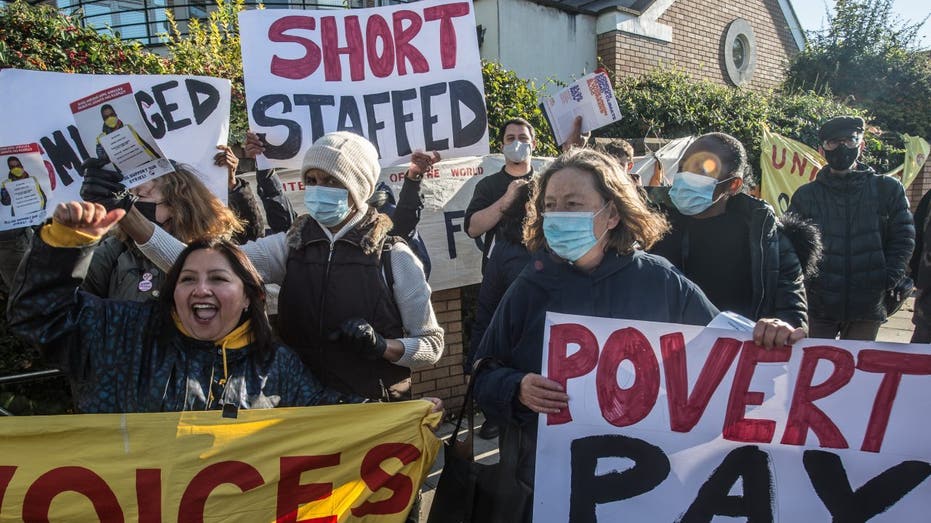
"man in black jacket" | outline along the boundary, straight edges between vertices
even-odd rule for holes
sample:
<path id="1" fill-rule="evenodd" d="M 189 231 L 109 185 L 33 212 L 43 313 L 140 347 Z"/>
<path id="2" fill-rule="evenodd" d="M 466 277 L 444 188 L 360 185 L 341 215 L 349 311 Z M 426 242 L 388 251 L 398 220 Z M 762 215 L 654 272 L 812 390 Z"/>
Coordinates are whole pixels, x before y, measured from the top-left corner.
<path id="1" fill-rule="evenodd" d="M 863 148 L 864 119 L 858 117 L 840 116 L 826 121 L 819 130 L 820 150 L 829 164 L 820 170 L 814 181 L 800 187 L 793 195 L 789 210 L 813 221 L 821 231 L 824 249 L 818 275 L 806 282 L 808 293 L 811 337 L 833 339 L 840 335 L 841 339 L 875 340 L 880 325 L 887 318 L 883 299 L 887 291 L 894 288 L 903 275 L 914 246 L 915 230 L 903 186 L 895 178 L 877 174 L 869 167 L 857 161 Z"/>
<path id="2" fill-rule="evenodd" d="M 772 208 L 765 202 L 741 192 L 747 159 L 743 145 L 732 136 L 722 133 L 709 133 L 696 139 L 685 152 L 671 188 L 648 187 L 650 199 L 665 211 L 671 224 L 670 233 L 653 247 L 651 252 L 665 257 L 701 288 L 710 300 L 721 310 L 733 311 L 753 320 L 764 318 L 778 318 L 797 328 L 807 328 L 806 301 L 802 276 L 816 264 L 819 244 L 816 230 L 789 216 L 778 221 Z"/>

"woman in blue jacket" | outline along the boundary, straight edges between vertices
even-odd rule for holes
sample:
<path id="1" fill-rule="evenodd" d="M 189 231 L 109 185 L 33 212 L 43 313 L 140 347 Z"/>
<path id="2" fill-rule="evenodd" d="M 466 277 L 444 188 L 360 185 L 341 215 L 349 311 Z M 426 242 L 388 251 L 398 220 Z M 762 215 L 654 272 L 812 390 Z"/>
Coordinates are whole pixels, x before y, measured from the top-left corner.
<path id="1" fill-rule="evenodd" d="M 98 239 L 125 213 L 121 208 L 108 212 L 99 203 L 71 202 L 57 207 L 52 223 L 43 227 L 14 283 L 8 312 L 11 328 L 22 337 L 38 345 L 47 359 L 69 375 L 78 411 L 86 413 L 117 413 L 223 409 L 226 415 L 235 415 L 236 409 L 312 405 L 363 401 L 359 396 L 341 394 L 323 387 L 292 350 L 273 341 L 265 310 L 265 292 L 259 275 L 242 252 L 228 240 L 203 240 L 190 243 L 167 275 L 159 300 L 140 302 L 108 300 L 78 290 Z"/>
<path id="2" fill-rule="evenodd" d="M 500 508 L 499 521 L 531 521 L 537 416 L 567 408 L 569 397 L 556 382 L 540 375 L 546 311 L 582 315 L 699 325 L 707 324 L 718 312 L 702 291 L 662 258 L 645 253 L 669 228 L 663 217 L 651 211 L 616 162 L 606 155 L 589 149 L 573 149 L 556 159 L 535 183 L 524 232 L 525 243 L 532 254 L 530 262 L 504 296 L 479 347 L 476 358 L 493 357 L 495 363 L 482 367 L 475 376 L 475 398 L 485 414 L 501 426 L 500 452 L 503 469 L 513 475 L 507 482 L 517 481 L 518 495 Z M 793 341 L 803 334 L 779 320 L 761 320 L 754 334 L 755 341 L 769 345 Z"/>

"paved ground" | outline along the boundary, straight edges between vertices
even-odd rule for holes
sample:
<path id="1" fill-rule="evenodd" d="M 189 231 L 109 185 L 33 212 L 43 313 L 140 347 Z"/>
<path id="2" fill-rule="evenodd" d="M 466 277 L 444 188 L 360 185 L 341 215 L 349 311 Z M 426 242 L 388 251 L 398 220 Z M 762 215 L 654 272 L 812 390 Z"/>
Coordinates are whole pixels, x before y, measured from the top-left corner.
<path id="1" fill-rule="evenodd" d="M 911 321 L 914 299 L 909 299 L 899 312 L 885 323 L 880 330 L 877 340 L 882 341 L 908 343 L 911 337 L 913 329 Z M 433 497 L 433 492 L 442 470 L 443 454 L 441 447 L 439 455 L 431 470 L 431 472 L 422 488 L 423 496 L 423 502 L 421 512 L 421 521 L 425 523 Z M 498 458 L 497 438 L 493 440 L 483 440 L 475 436 L 474 441 L 474 451 L 478 460 L 483 463 L 496 463 Z M 443 423 L 440 428 L 439 433 L 444 441 L 448 439 L 455 427 L 450 423 Z M 478 413 L 476 419 L 476 434 L 478 431 L 478 427 L 485 419 Z M 460 437 L 464 434 L 465 430 L 460 430 Z"/>

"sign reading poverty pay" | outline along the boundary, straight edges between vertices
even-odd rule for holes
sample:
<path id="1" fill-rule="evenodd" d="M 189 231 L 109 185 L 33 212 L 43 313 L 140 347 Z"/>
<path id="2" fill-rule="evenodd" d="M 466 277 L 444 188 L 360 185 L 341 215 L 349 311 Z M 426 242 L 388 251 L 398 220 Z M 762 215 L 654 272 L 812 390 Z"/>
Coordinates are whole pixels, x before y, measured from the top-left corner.
<path id="1" fill-rule="evenodd" d="M 747 333 L 673 324 L 547 314 L 542 366 L 548 377 L 564 385 L 570 397 L 568 410 L 539 417 L 534 503 L 534 522 L 706 522 L 727 517 L 750 521 L 804 522 L 823 521 L 927 522 L 931 507 L 931 447 L 928 443 L 931 373 L 931 350 L 925 345 L 809 339 L 791 346 L 767 350 L 754 344 Z"/>
<path id="2" fill-rule="evenodd" d="M 132 128 L 140 135 L 151 136 L 151 146 L 160 150 L 166 158 L 191 165 L 203 176 L 201 181 L 224 202 L 228 192 L 226 167 L 214 165 L 213 157 L 217 152 L 216 146 L 226 143 L 229 125 L 230 84 L 228 80 L 207 77 L 168 75 L 91 75 L 5 69 L 0 72 L 0 121 L 5 122 L 0 128 L 0 145 L 38 143 L 46 169 L 29 174 L 40 179 L 47 192 L 49 210 L 62 201 L 80 200 L 79 191 L 82 179 L 78 169 L 85 160 L 99 155 L 96 144 L 104 124 L 101 104 L 86 111 L 91 123 L 86 128 L 79 128 L 71 106 L 76 98 L 127 84 L 132 92 L 126 98 L 134 106 L 131 111 L 113 104 L 117 118 L 127 124 L 133 114 Z"/>
<path id="3" fill-rule="evenodd" d="M 415 151 L 439 151 L 444 158 L 488 154 L 487 119 L 473 8 L 471 1 L 426 0 L 378 8 L 343 10 L 252 10 L 239 13 L 247 107 L 251 129 L 266 141 L 264 157 L 258 157 L 259 168 L 278 167 L 299 168 L 306 149 L 323 134 L 344 129 L 364 136 L 378 148 L 382 166 L 395 165 Z"/>
<path id="4" fill-rule="evenodd" d="M 46 219 L 48 186 L 48 165 L 43 161 L 39 145 L 35 143 L 0 147 L 0 170 L 5 166 L 5 177 L 0 180 L 0 230 L 8 230 L 42 223 Z"/>
<path id="5" fill-rule="evenodd" d="M 433 404 L 423 401 L 394 403 L 249 410 L 241 410 L 236 420 L 222 417 L 218 411 L 172 413 L 18 417 L 0 419 L 0 521 L 86 521 L 191 522 L 354 521 L 403 522 L 414 498 L 436 456 L 440 444 L 430 428 L 438 423 L 441 413 L 429 413 Z"/>

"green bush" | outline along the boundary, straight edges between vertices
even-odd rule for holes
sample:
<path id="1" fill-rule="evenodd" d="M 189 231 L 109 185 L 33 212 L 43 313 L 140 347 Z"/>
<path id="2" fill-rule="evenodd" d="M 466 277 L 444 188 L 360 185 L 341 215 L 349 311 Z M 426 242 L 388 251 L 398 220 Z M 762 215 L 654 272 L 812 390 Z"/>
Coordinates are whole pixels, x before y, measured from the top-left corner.
<path id="1" fill-rule="evenodd" d="M 490 151 L 500 151 L 501 146 L 498 135 L 503 123 L 509 119 L 519 117 L 527 119 L 535 128 L 537 144 L 534 154 L 540 156 L 555 156 L 558 152 L 558 148 L 554 141 L 550 128 L 539 105 L 542 89 L 530 81 L 522 79 L 512 72 L 493 62 L 483 62 L 482 70 L 489 125 Z"/>
<path id="2" fill-rule="evenodd" d="M 168 72 L 168 62 L 163 58 L 146 50 L 137 42 L 125 42 L 114 36 L 97 33 L 93 28 L 81 27 L 79 18 L 66 15 L 50 5 L 31 6 L 26 2 L 18 0 L 0 8 L 0 68 L 14 68 L 75 73 L 124 74 L 148 73 L 155 74 Z"/>
<path id="3" fill-rule="evenodd" d="M 764 125 L 774 132 L 812 146 L 817 146 L 817 132 L 821 122 L 830 117 L 842 114 L 861 115 L 869 120 L 869 115 L 863 110 L 840 103 L 829 97 L 811 93 L 787 93 L 778 91 L 763 93 L 693 79 L 684 72 L 667 69 L 657 69 L 643 76 L 626 78 L 615 82 L 615 90 L 624 119 L 597 132 L 599 136 L 629 138 L 654 137 L 669 139 L 712 132 L 724 132 L 738 138 L 746 147 L 755 179 L 759 177 L 760 144 Z M 900 136 L 874 129 L 867 136 L 866 162 L 882 173 L 899 165 L 904 159 Z"/>

